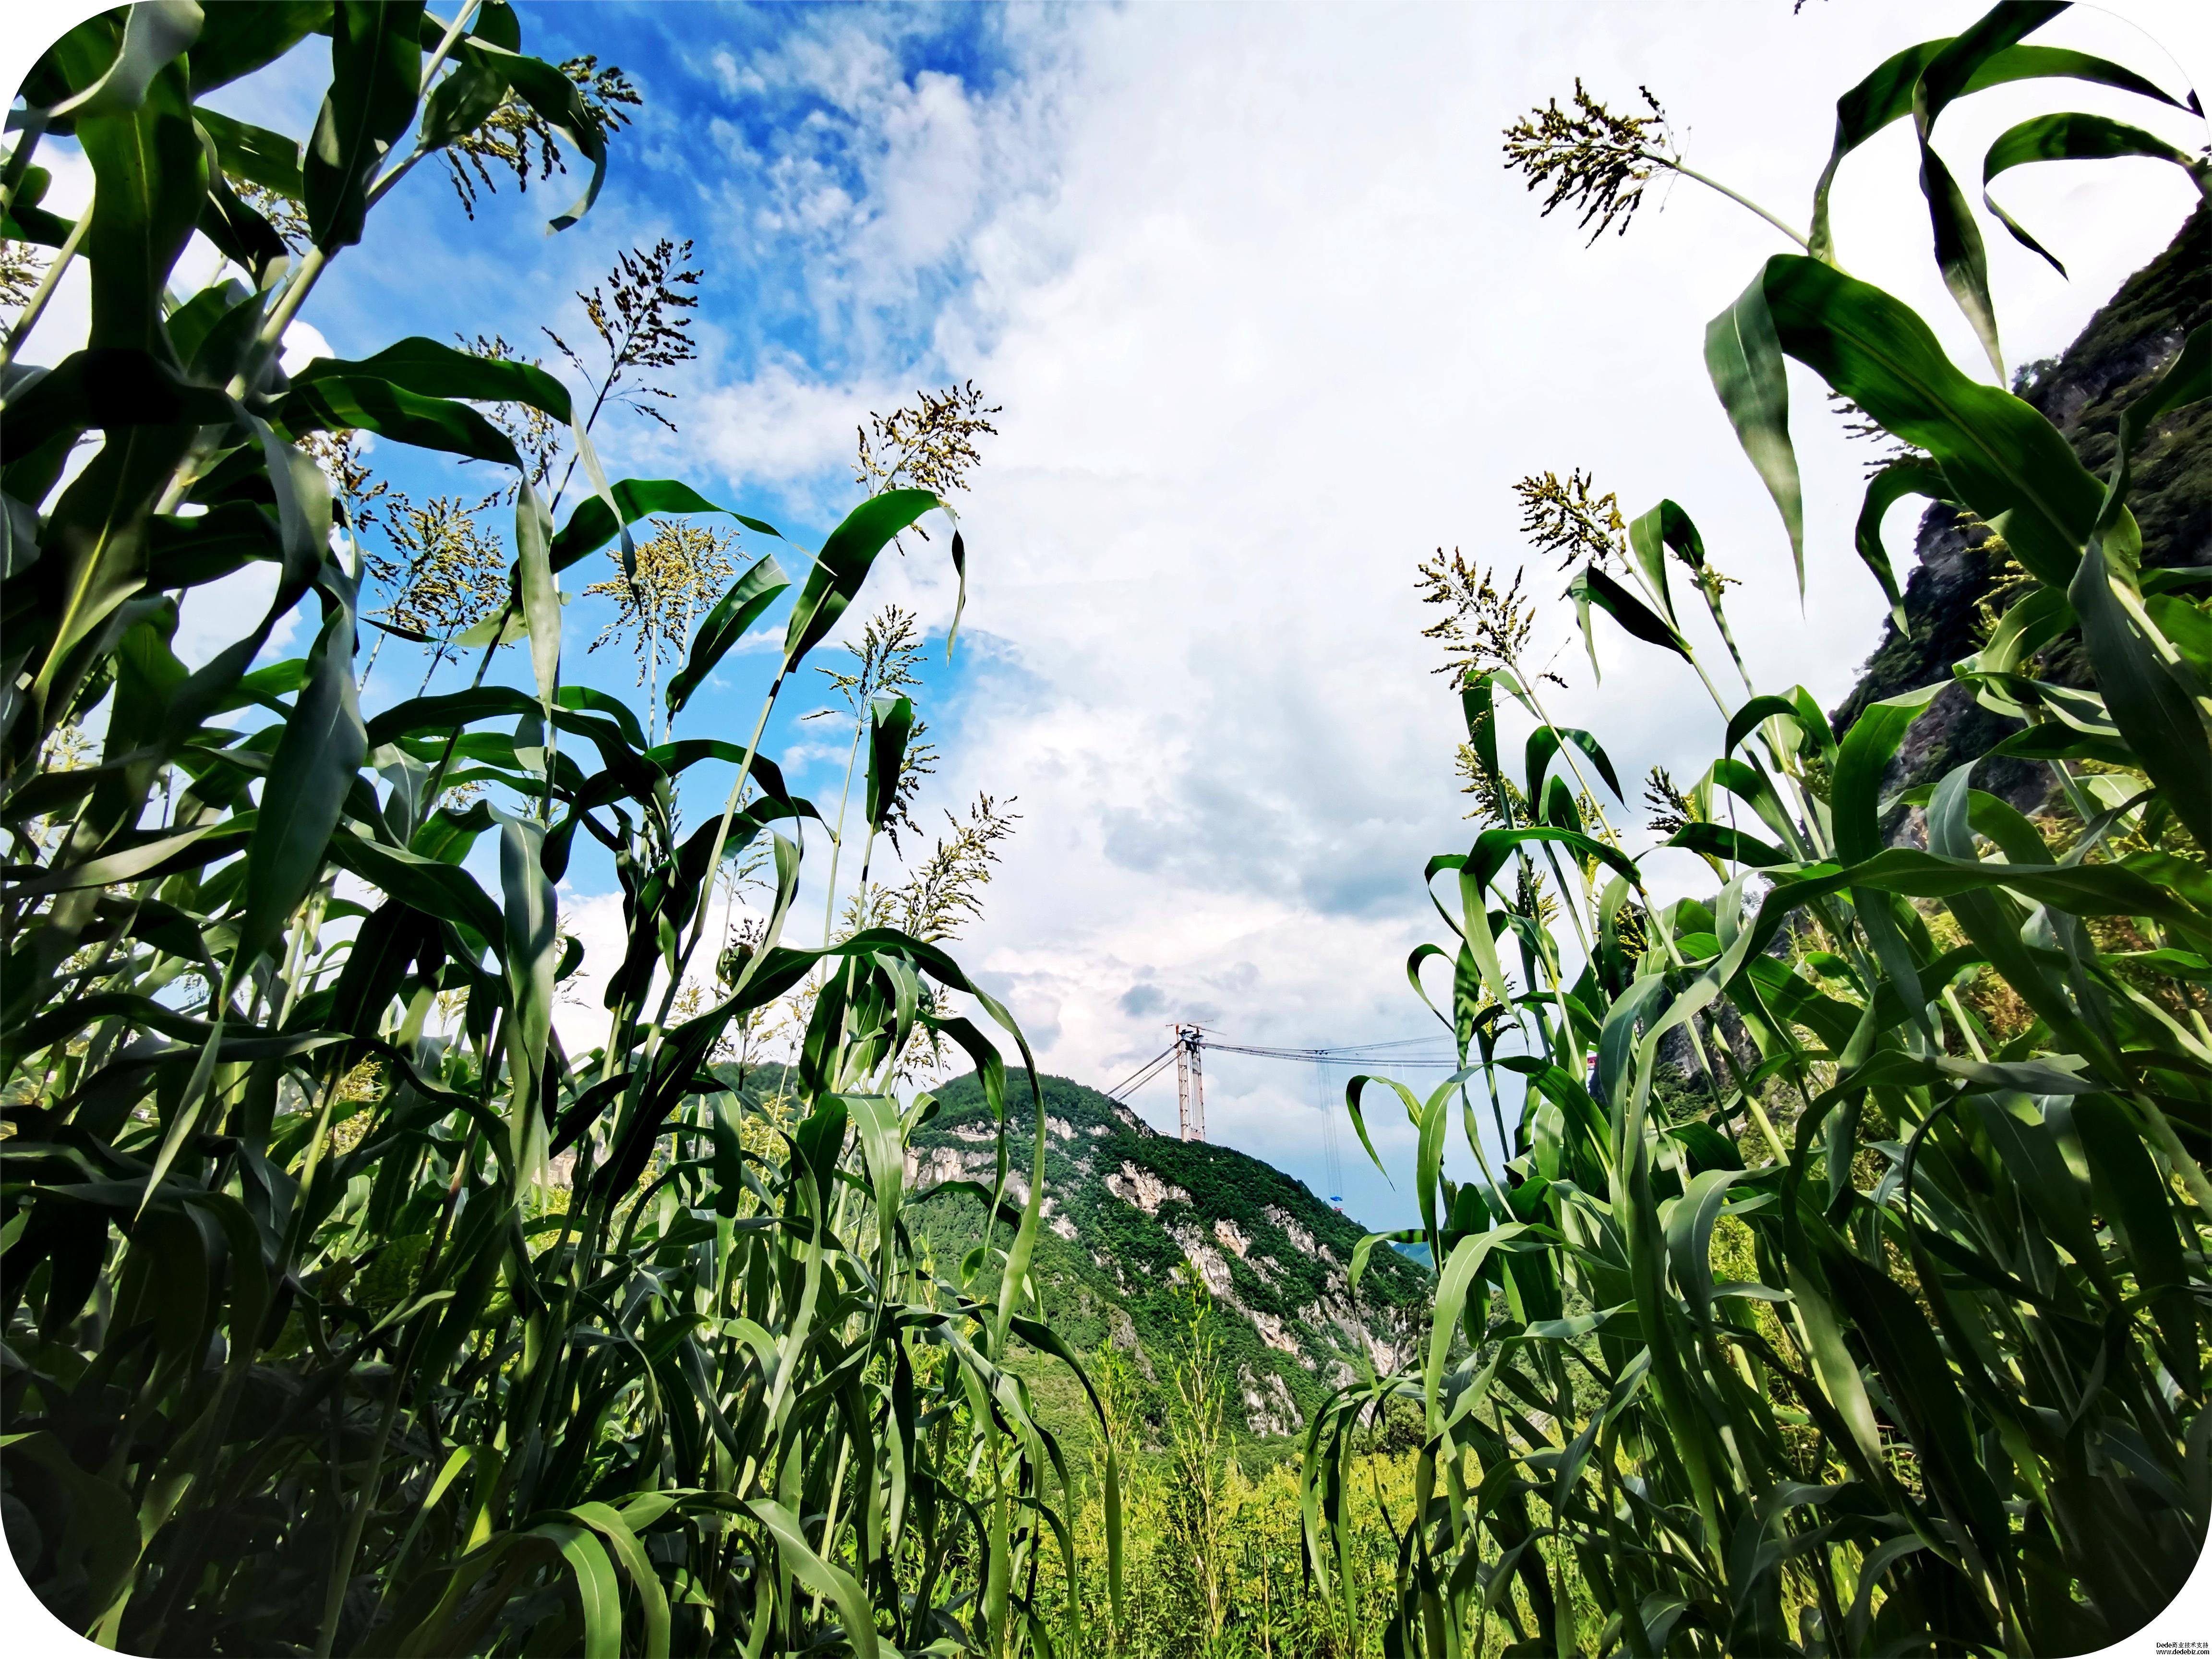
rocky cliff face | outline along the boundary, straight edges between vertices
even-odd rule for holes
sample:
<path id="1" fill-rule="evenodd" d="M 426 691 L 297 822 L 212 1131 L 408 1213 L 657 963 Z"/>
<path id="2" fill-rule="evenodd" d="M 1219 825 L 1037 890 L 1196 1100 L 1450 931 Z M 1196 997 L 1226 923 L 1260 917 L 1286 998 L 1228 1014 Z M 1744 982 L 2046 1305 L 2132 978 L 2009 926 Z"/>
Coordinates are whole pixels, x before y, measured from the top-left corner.
<path id="1" fill-rule="evenodd" d="M 2188 331 L 2212 318 L 2212 215 L 2200 206 L 2166 251 L 2127 281 L 2060 357 L 2024 366 L 2015 375 L 2014 391 L 2053 421 L 2091 470 L 2101 473 L 2111 461 L 2119 415 L 2171 362 Z M 1905 632 L 1885 622 L 1883 636 L 1850 696 L 1832 716 L 1838 735 L 1871 703 L 1950 677 L 1950 665 L 1979 648 L 1978 611 L 2003 574 L 1985 526 L 1964 522 L 1954 510 L 1937 505 L 1923 514 L 1916 544 L 1917 563 L 1905 590 Z M 2140 449 L 2130 504 L 2142 532 L 2144 563 L 2151 567 L 2212 564 L 2212 404 L 2198 403 L 2162 422 Z M 2016 724 L 1981 708 L 1965 686 L 1949 684 L 1913 728 L 1886 780 L 1886 793 L 1935 781 L 1954 767 L 1990 747 Z M 1976 784 L 2032 812 L 2051 792 L 2050 773 L 2041 763 L 1999 759 L 1977 771 Z M 2087 684 L 2087 666 L 2063 647 L 2051 653 L 2048 672 L 2063 684 Z M 1917 842 L 1917 815 L 1901 815 L 1892 838 Z"/>
<path id="2" fill-rule="evenodd" d="M 1356 1376 L 1362 1357 L 1387 1370 L 1409 1355 L 1427 1275 L 1389 1249 L 1375 1251 L 1356 1299 L 1348 1293 L 1346 1267 L 1364 1231 L 1280 1170 L 1231 1148 L 1162 1137 L 1126 1107 L 1067 1079 L 1041 1077 L 1048 1109 L 1047 1181 L 1033 1272 L 1055 1326 L 1079 1352 L 1110 1340 L 1129 1352 L 1140 1374 L 1158 1380 L 1175 1352 L 1179 1267 L 1203 1280 L 1220 1316 L 1224 1357 L 1231 1369 L 1231 1413 L 1254 1436 L 1282 1437 L 1299 1432 L 1324 1394 Z M 998 1127 L 972 1075 L 940 1091 L 940 1112 L 913 1137 L 908 1173 L 916 1206 L 910 1224 L 927 1232 L 942 1266 L 982 1237 L 983 1206 L 964 1193 L 927 1194 L 945 1181 L 994 1182 Z M 1009 1197 L 1025 1200 L 1029 1109 L 1025 1078 L 1010 1077 Z"/>

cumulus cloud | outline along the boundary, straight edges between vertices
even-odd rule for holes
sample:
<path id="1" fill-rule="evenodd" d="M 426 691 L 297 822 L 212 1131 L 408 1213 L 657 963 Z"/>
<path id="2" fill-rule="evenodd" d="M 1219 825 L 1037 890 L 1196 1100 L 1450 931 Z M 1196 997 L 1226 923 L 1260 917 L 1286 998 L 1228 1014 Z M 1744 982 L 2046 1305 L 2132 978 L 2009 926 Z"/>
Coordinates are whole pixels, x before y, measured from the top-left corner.
<path id="1" fill-rule="evenodd" d="M 198 669 L 251 632 L 266 613 L 276 595 L 280 573 L 274 563 L 256 562 L 212 582 L 185 592 L 172 648 L 188 668 Z M 306 642 L 300 637 L 302 611 L 296 607 L 277 621 L 255 660 L 264 663 L 281 658 Z"/>
<path id="2" fill-rule="evenodd" d="M 781 483 L 798 477 L 812 477 L 836 464 L 852 446 L 847 434 L 860 410 L 849 390 L 805 380 L 789 366 L 778 362 L 741 386 L 717 387 L 695 399 L 692 423 L 703 434 L 698 447 L 733 478 Z"/>
<path id="3" fill-rule="evenodd" d="M 800 15 L 776 43 L 739 61 L 725 49 L 707 61 L 725 106 L 704 122 L 724 165 L 700 185 L 712 210 L 714 245 L 754 267 L 757 301 L 750 325 L 782 339 L 796 322 L 816 370 L 839 378 L 908 367 L 915 339 L 927 337 L 972 276 L 978 231 L 1012 198 L 1042 188 L 1039 101 L 1049 93 L 1046 79 L 1016 72 L 994 88 L 976 86 L 951 69 L 905 66 L 911 48 L 933 20 L 921 15 L 824 11 Z M 997 15 L 977 13 L 977 27 L 994 32 Z"/>
<path id="4" fill-rule="evenodd" d="M 335 356 L 327 340 L 319 330 L 306 323 L 295 320 L 286 328 L 282 343 L 279 364 L 287 374 L 296 374 L 316 358 Z"/>
<path id="5" fill-rule="evenodd" d="M 945 782 L 1020 795 L 1025 822 L 969 951 L 1036 1030 L 1045 1065 L 1098 1081 L 1159 1048 L 1166 1017 L 1202 1018 L 1268 1041 L 1315 1043 L 1418 1033 L 1425 1017 L 1404 988 L 1407 951 L 1439 929 L 1419 885 L 1422 859 L 1465 842 L 1449 766 L 1457 714 L 1421 639 L 1412 564 L 1440 544 L 1510 566 L 1522 559 L 1510 484 L 1524 472 L 1587 465 L 1634 511 L 1670 495 L 1691 510 L 1723 570 L 1755 681 L 1838 699 L 1878 633 L 1881 599 L 1849 550 L 1859 466 L 1809 382 L 1794 386 L 1814 545 L 1801 604 L 1778 519 L 1714 403 L 1699 356 L 1702 326 L 1784 242 L 1752 216 L 1685 182 L 1662 187 L 1628 237 L 1589 248 L 1499 170 L 1499 129 L 1580 76 L 1607 96 L 1650 82 L 1675 111 L 1696 163 L 1796 217 L 1825 155 L 1839 74 L 1929 30 L 1921 7 L 1710 14 L 1733 41 L 1723 60 L 1683 12 L 1612 7 L 1586 27 L 1557 29 L 1557 15 L 1281 9 L 1266 31 L 1220 8 L 1081 9 L 1033 59 L 1027 94 L 897 78 L 857 46 L 819 58 L 814 81 L 881 134 L 850 208 L 821 220 L 842 302 L 890 304 L 931 264 L 971 269 L 973 283 L 940 303 L 931 366 L 976 377 L 1008 410 L 967 519 L 972 629 L 989 645 L 959 684 Z M 2002 241 L 1990 249 L 2013 355 L 2053 351 L 2187 211 L 2187 181 L 2147 167 L 2100 174 L 2093 198 L 2062 167 L 2020 182 L 2082 262 L 2070 289 Z M 1721 719 L 1691 677 L 1599 624 L 1597 680 L 1547 564 L 1532 563 L 1545 645 L 1571 683 L 1553 713 L 1601 732 L 1625 778 L 1709 753 Z M 1978 358 L 1933 270 L 1906 145 L 1885 139 L 1853 161 L 1838 195 L 1838 235 L 1852 269 L 1918 304 L 1963 364 Z M 1310 1174 L 1321 1121 L 1308 1075 L 1222 1055 L 1209 1073 L 1213 1131 Z M 1946 145 L 1966 157 L 2051 94 L 2008 88 L 1947 118 Z M 2069 21 L 2069 42 L 2142 60 L 2143 41 L 2111 17 Z M 776 373 L 726 393 L 732 411 L 795 408 L 798 380 Z M 949 604 L 927 569 L 908 568 L 901 596 Z M 1011 188 L 991 159 L 1025 144 L 1027 188 Z M 1157 1085 L 1139 1106 L 1171 1125 L 1172 1100 Z M 2067 88 L 2085 108 L 2115 102 L 2096 88 Z M 2160 33 L 2203 27 L 2159 8 Z"/>
<path id="6" fill-rule="evenodd" d="M 582 895 L 564 889 L 557 896 L 562 930 L 581 945 L 584 953 L 579 968 L 559 987 L 553 1018 L 564 1048 L 572 1054 L 580 1054 L 605 1042 L 610 1016 L 603 1005 L 607 980 L 623 960 L 627 935 L 620 893 Z"/>

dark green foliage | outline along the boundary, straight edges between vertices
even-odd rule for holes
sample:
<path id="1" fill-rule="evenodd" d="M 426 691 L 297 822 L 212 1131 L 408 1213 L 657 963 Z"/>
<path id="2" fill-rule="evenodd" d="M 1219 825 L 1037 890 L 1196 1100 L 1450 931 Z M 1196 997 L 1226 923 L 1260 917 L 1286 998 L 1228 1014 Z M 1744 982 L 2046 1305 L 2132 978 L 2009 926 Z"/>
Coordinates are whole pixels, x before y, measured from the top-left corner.
<path id="1" fill-rule="evenodd" d="M 2109 469 L 2118 416 L 2167 363 L 2187 332 L 2212 320 L 2212 210 L 2198 207 L 2166 250 L 2126 282 L 2060 357 L 2022 368 L 2015 390 L 2054 423 L 2093 472 Z M 1950 677 L 1951 665 L 1978 650 L 1989 623 L 1984 612 L 2013 571 L 1988 529 L 1939 504 L 1924 514 L 1918 538 L 1920 562 L 1904 590 L 1905 632 L 1888 624 L 1853 690 L 1834 714 L 1838 735 L 1872 703 Z M 2129 501 L 2142 535 L 2142 562 L 2148 568 L 2212 563 L 2212 404 L 2179 409 L 2159 424 L 2138 453 Z M 1981 756 L 2019 727 L 2019 722 L 1977 705 L 1962 686 L 1948 689 L 1889 781 L 1893 791 L 1932 783 L 1962 761 Z M 2046 768 L 2000 756 L 1977 772 L 1979 786 L 2033 811 L 2051 788 Z M 2094 678 L 2076 641 L 2069 639 L 2050 651 L 2047 675 L 2057 684 L 2087 687 Z"/>
<path id="2" fill-rule="evenodd" d="M 519 55 L 520 20 L 496 0 L 440 21 L 416 3 L 137 7 L 74 29 L 40 66 L 5 175 L 12 192 L 45 136 L 73 131 L 92 167 L 93 347 L 43 368 L 14 362 L 39 319 L 27 314 L 8 338 L 0 688 L 0 974 L 4 1513 L 16 1565 L 52 1617 L 109 1646 L 143 1653 L 682 1654 L 1017 1652 L 1085 1642 L 1086 1608 L 1036 1580 L 1041 1540 L 1064 1533 L 1074 1486 L 1011 1360 L 1018 1329 L 1083 1380 L 1028 1293 L 1046 1137 L 1040 1096 L 1007 1090 L 991 1024 L 1027 1059 L 1014 1023 L 936 944 L 884 927 L 811 951 L 782 939 L 800 851 L 778 828 L 816 813 L 756 750 L 785 679 L 857 596 L 884 545 L 941 501 L 923 489 L 878 492 L 834 527 L 814 563 L 749 744 L 706 736 L 647 747 L 645 723 L 615 697 L 562 684 L 559 572 L 646 514 L 723 511 L 672 481 L 600 483 L 586 413 L 541 370 L 420 340 L 286 379 L 276 365 L 287 323 L 409 169 L 483 131 L 563 138 L 592 166 L 579 215 L 599 189 L 606 134 L 564 70 Z M 354 433 L 513 469 L 514 536 L 471 687 L 361 716 L 362 528 L 307 447 Z M 978 1259 L 1007 1265 L 993 1285 L 915 1253 L 902 1178 L 908 1135 L 930 1101 L 893 1095 L 902 1055 L 945 1039 L 980 1069 L 997 1130 Z M 613 854 L 629 936 L 609 973 L 604 1046 L 568 1053 L 552 1006 L 580 951 L 559 933 L 557 890 L 580 834 Z M 320 32 L 333 78 L 308 143 L 199 118 L 185 54 L 204 35 L 209 83 L 251 72 Z M 272 606 L 196 672 L 171 649 L 182 597 L 258 559 L 277 568 Z M 732 1030 L 804 987 L 802 1062 L 770 1092 L 706 1068 Z M 668 714 L 787 586 L 764 560 L 708 610 Z M 722 865 L 755 851 L 778 896 L 741 953 L 701 951 Z M 507 425 L 518 410 L 544 416 L 593 483 L 562 531 Z M 295 196 L 316 245 L 296 262 L 221 173 L 250 148 L 249 182 Z M 246 274 L 168 304 L 177 253 L 196 225 Z M 247 672 L 279 621 L 313 594 L 318 623 L 305 656 Z M 484 683 L 507 630 L 529 642 L 527 686 Z M 710 763 L 727 798 L 687 823 L 681 792 Z M 495 830 L 496 896 L 466 860 Z M 674 361 L 665 333 L 633 361 Z"/>
<path id="3" fill-rule="evenodd" d="M 1921 318 L 1836 265 L 1825 202 L 1838 162 L 1887 121 L 1914 118 L 1938 266 L 1992 356 L 1996 337 L 1975 224 L 1930 136 L 1946 103 L 1997 81 L 2061 76 L 2166 96 L 2101 59 L 2017 43 L 2063 7 L 2006 4 L 1959 35 L 1897 53 L 1844 97 L 1806 253 L 1775 255 L 1706 335 L 1714 387 L 1797 543 L 1800 503 L 1782 386 L 1791 356 L 1920 459 L 1912 482 L 1974 532 L 1939 538 L 1876 673 L 1832 728 L 1800 688 L 1731 706 L 1707 678 L 1729 745 L 1688 793 L 1654 780 L 1669 838 L 1640 854 L 1576 846 L 1579 871 L 1537 868 L 1486 722 L 1497 687 L 1540 730 L 1553 724 L 1514 658 L 1468 685 L 1468 747 L 1492 827 L 1427 871 L 1459 874 L 1458 905 L 1437 905 L 1458 966 L 1452 1027 L 1466 1071 L 1408 1109 L 1422 1127 L 1415 1185 L 1438 1271 L 1419 1362 L 1333 1397 L 1310 1431 L 1304 1476 L 1314 1568 L 1340 1571 L 1350 1540 L 1343 1492 L 1360 1424 L 1391 1400 L 1421 1410 L 1416 1511 L 1401 1552 L 1384 1651 L 1438 1659 L 1480 1651 L 1493 1615 L 1512 1626 L 1510 1653 L 2062 1653 L 2123 1641 L 2173 1601 L 2203 1551 L 2212 1326 L 2212 1087 L 2203 985 L 2212 950 L 2212 635 L 2192 532 L 2212 381 L 2203 213 L 2021 401 L 1951 364 Z M 1477 1158 L 1478 1091 L 1496 1104 L 1501 1069 L 1528 1081 L 1504 1170 L 1454 1191 L 1438 1152 L 1458 1105 Z M 1708 900 L 1654 901 L 1644 865 L 1694 851 L 1726 884 Z M 1648 620 L 1667 613 L 1664 562 L 1650 537 L 1626 572 Z M 2038 130 L 2057 152 L 2102 140 L 2087 117 Z M 1965 620 L 2002 570 L 2005 591 L 1984 635 Z M 2129 511 L 2155 456 L 2172 500 Z M 1697 663 L 1689 641 L 1628 619 L 1627 630 Z M 1907 807 L 1927 850 L 1886 844 Z M 1756 837 L 1727 824 L 1723 793 L 1760 819 Z M 2031 817 L 2050 778 L 2069 814 Z M 1459 585 L 1474 611 L 1495 581 Z"/>

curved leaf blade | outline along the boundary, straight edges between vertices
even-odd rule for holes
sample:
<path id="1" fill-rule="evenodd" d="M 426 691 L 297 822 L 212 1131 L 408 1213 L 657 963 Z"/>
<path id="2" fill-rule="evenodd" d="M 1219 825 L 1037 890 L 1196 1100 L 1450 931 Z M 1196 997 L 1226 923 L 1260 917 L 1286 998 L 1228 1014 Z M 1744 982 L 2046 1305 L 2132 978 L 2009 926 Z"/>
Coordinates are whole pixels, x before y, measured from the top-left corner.
<path id="1" fill-rule="evenodd" d="M 232 976 L 241 975 L 270 945 L 319 878 L 343 805 L 368 751 L 367 734 L 358 707 L 352 662 L 356 635 L 350 603 L 333 603 L 310 658 L 309 674 L 272 759 L 252 836 L 246 846 L 246 908 L 240 927 Z"/>
<path id="2" fill-rule="evenodd" d="M 2044 581 L 2062 586 L 2071 578 L 2104 493 L 2048 420 L 2008 392 L 1972 380 L 1950 362 L 1923 320 L 1893 296 L 1811 258 L 1784 254 L 1770 259 L 1760 281 L 1783 349 L 1808 366 L 1892 434 L 1933 454 L 1956 496 L 1991 523 L 2004 514 L 2003 532 L 2021 563 Z"/>
<path id="3" fill-rule="evenodd" d="M 1764 273 L 1707 326 L 1704 352 L 1709 376 L 1744 449 L 1775 502 L 1790 539 L 1802 599 L 1804 590 L 1802 486 L 1789 430 L 1787 382 L 1775 319 L 1770 309 L 1769 283 Z"/>
<path id="4" fill-rule="evenodd" d="M 790 580 L 772 555 L 764 556 L 737 579 L 704 617 L 695 634 L 688 659 L 681 671 L 671 679 L 665 693 L 666 714 L 671 721 L 684 708 L 721 660 L 790 586 Z"/>
<path id="5" fill-rule="evenodd" d="M 786 672 L 798 664 L 835 626 L 884 547 L 925 514 L 943 505 L 937 495 L 927 489 L 900 489 L 873 495 L 854 509 L 830 535 L 806 579 L 787 624 L 784 655 Z"/>
<path id="6" fill-rule="evenodd" d="M 331 15 L 331 80 L 302 163 L 305 204 L 313 242 L 325 253 L 359 241 L 366 221 L 368 191 L 375 170 L 412 119 L 417 106 L 422 53 L 416 39 L 423 8 L 419 0 L 339 0 Z"/>
<path id="7" fill-rule="evenodd" d="M 1984 204 L 2019 242 L 2045 259 L 2063 277 L 2065 266 L 1992 198 L 1987 187 L 1998 175 L 2018 167 L 2042 161 L 2143 157 L 2167 161 L 2186 170 L 2202 191 L 2206 185 L 2200 164 L 2185 152 L 2142 129 L 2098 115 L 2079 112 L 2059 112 L 2031 118 L 2005 131 L 1986 152 L 1983 170 Z"/>

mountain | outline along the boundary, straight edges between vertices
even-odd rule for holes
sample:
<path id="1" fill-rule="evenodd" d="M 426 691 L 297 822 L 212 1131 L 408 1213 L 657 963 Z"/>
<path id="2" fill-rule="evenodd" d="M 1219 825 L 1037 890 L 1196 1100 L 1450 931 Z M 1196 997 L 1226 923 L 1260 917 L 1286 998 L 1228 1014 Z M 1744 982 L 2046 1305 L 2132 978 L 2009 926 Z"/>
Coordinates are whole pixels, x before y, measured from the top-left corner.
<path id="1" fill-rule="evenodd" d="M 1389 1248 L 1373 1251 L 1355 1303 L 1347 1290 L 1347 1267 L 1364 1231 L 1279 1170 L 1233 1148 L 1161 1136 L 1127 1107 L 1066 1078 L 1041 1075 L 1048 1124 L 1046 1186 L 1032 1273 L 1055 1328 L 1079 1354 L 1111 1340 L 1152 1384 L 1162 1383 L 1176 1348 L 1176 1268 L 1192 1269 L 1206 1282 L 1218 1311 L 1223 1358 L 1232 1376 L 1229 1418 L 1254 1437 L 1297 1435 L 1327 1392 L 1357 1376 L 1361 1352 L 1384 1370 L 1405 1359 L 1429 1291 L 1427 1269 Z M 984 1205 L 963 1192 L 933 1190 L 951 1181 L 994 1182 L 998 1127 L 972 1074 L 939 1091 L 939 1110 L 912 1136 L 908 1158 L 911 1225 L 927 1236 L 941 1267 L 981 1241 Z M 1030 1108 L 1026 1073 L 1008 1075 L 1008 1199 L 1026 1202 Z"/>
<path id="2" fill-rule="evenodd" d="M 2021 367 L 2013 389 L 2058 427 L 2086 465 L 2100 477 L 2112 460 L 2118 415 L 2169 365 L 2188 332 L 2212 319 L 2212 210 L 2199 205 L 2166 249 L 2127 280 L 2060 356 Z M 1917 562 L 1904 593 L 1905 631 L 1888 623 L 1854 690 L 1832 716 L 1838 734 L 1875 702 L 1950 677 L 1950 665 L 1980 648 L 1981 609 L 2007 575 L 2007 561 L 1991 546 L 1989 528 L 1941 505 L 1924 513 L 1915 540 Z M 2146 568 L 2212 564 L 2212 402 L 2200 402 L 2160 422 L 2137 452 L 2130 502 L 2142 532 Z M 1884 781 L 1885 794 L 1936 781 L 1966 758 L 1984 753 L 2017 724 L 1978 706 L 1967 687 L 1954 683 L 1940 694 L 1912 730 Z M 2051 770 L 2044 763 L 2002 757 L 1978 768 L 1974 782 L 2031 813 L 2044 804 L 2051 787 Z M 2076 639 L 2047 653 L 2046 677 L 2063 684 L 2088 685 L 2093 679 Z M 1919 840 L 1917 811 L 1903 816 L 1892 837 Z"/>

